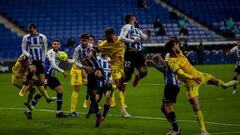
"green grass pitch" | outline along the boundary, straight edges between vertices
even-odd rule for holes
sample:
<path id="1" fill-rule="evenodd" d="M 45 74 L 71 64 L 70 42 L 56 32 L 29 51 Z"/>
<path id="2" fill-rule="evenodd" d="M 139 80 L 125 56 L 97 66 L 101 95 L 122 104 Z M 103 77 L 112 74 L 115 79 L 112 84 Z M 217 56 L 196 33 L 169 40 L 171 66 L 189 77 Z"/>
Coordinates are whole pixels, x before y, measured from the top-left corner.
<path id="1" fill-rule="evenodd" d="M 11 74 L 0 74 L 0 135 L 66 135 L 111 135 L 123 135 L 127 134 L 132 135 L 155 135 L 153 134 L 163 135 L 170 130 L 170 124 L 165 120 L 160 108 L 163 92 L 163 75 L 153 68 L 149 68 L 149 73 L 147 77 L 142 80 L 137 88 L 133 88 L 131 83 L 129 83 L 125 94 L 126 96 L 126 103 L 128 106 L 127 111 L 134 117 L 127 119 L 122 118 L 120 114 L 119 105 L 109 111 L 109 115 L 100 128 L 94 128 L 95 122 L 95 117 L 93 114 L 90 119 L 86 119 L 84 114 L 87 110 L 82 107 L 86 91 L 86 88 L 83 86 L 79 95 L 79 100 L 76 111 L 81 112 L 79 118 L 75 118 L 57 119 L 55 115 L 56 104 L 52 103 L 48 104 L 42 99 L 33 113 L 33 120 L 27 120 L 23 114 L 24 110 L 23 102 L 25 101 L 26 97 L 19 97 L 18 94 L 19 90 L 11 85 Z M 208 131 L 213 134 L 223 134 L 227 135 L 236 134 L 240 134 L 240 90 L 235 96 L 231 96 L 232 88 L 224 90 L 219 87 L 208 85 L 200 88 L 200 100 L 202 111 L 204 115 Z M 182 129 L 184 135 L 195 135 L 200 133 L 194 114 L 188 101 L 185 94 L 185 90 L 182 86 L 175 107 L 175 109 L 179 125 Z M 231 80 L 234 67 L 234 65 L 206 65 L 202 66 L 196 66 L 200 71 L 209 73 L 225 81 Z M 72 89 L 70 85 L 70 74 L 67 79 L 63 79 L 62 75 L 58 74 L 59 77 L 65 90 L 64 96 L 63 111 L 69 112 L 70 108 L 70 100 Z M 48 90 L 50 95 L 55 96 L 55 92 L 49 89 Z M 117 95 L 115 95 L 116 99 L 117 101 Z"/>

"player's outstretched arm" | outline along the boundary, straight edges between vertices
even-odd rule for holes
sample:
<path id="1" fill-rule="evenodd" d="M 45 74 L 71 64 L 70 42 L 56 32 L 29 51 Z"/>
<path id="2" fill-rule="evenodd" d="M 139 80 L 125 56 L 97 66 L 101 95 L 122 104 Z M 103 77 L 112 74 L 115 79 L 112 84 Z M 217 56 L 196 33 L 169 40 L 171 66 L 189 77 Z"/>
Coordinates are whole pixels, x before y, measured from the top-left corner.
<path id="1" fill-rule="evenodd" d="M 44 47 L 43 50 L 42 61 L 44 61 L 47 54 L 47 46 L 48 48 L 47 38 L 45 36 L 43 39 L 43 44 L 44 42 L 43 47 Z"/>
<path id="2" fill-rule="evenodd" d="M 22 49 L 22 53 L 26 56 L 29 57 L 30 55 L 27 50 L 26 39 L 25 35 L 22 40 L 22 46 L 21 44 Z"/>

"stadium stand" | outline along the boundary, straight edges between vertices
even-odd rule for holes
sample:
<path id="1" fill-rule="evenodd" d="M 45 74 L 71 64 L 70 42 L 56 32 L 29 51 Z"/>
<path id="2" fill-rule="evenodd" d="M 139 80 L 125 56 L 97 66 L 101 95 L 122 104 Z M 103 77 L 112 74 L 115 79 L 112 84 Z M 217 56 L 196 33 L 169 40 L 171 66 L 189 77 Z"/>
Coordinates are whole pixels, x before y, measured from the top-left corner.
<path id="1" fill-rule="evenodd" d="M 223 33 L 226 37 L 227 35 L 225 34 L 229 34 L 230 28 L 226 28 L 226 22 L 228 18 L 232 17 L 233 20 L 236 24 L 238 29 L 240 29 L 240 21 L 239 23 L 240 18 L 239 14 L 240 10 L 240 1 L 238 0 L 233 0 L 229 1 L 223 0 L 200 0 L 202 1 L 196 0 L 168 0 L 168 2 L 176 7 L 182 11 L 193 17 L 198 20 L 217 31 Z M 239 37 L 239 33 L 235 36 Z"/>
<path id="2" fill-rule="evenodd" d="M 69 37 L 74 37 L 78 41 L 80 33 L 86 32 L 93 35 L 97 38 L 103 37 L 103 29 L 110 26 L 115 28 L 118 34 L 124 23 L 124 17 L 127 13 L 131 13 L 135 15 L 139 21 L 141 27 L 144 31 L 151 30 L 153 35 L 151 43 L 165 42 L 169 36 L 179 36 L 180 29 L 178 25 L 178 19 L 169 19 L 169 11 L 153 0 L 149 0 L 148 4 L 148 8 L 144 9 L 137 6 L 137 0 L 123 0 L 119 1 L 103 0 L 91 0 L 85 1 L 73 0 L 69 1 L 61 0 L 43 0 L 39 1 L 19 0 L 16 1 L 12 0 L 0 0 L 0 11 L 13 21 L 22 26 L 26 27 L 31 22 L 36 23 L 39 31 L 47 36 L 49 43 L 53 38 L 58 38 L 62 40 L 64 45 Z M 0 37 L 2 44 L 1 48 L 7 51 L 0 51 L 0 58 L 16 58 L 21 51 L 20 47 L 21 43 L 21 37 L 17 37 L 17 35 L 11 32 L 2 25 L 0 23 L 1 34 L 4 35 Z M 191 42 L 202 41 L 219 41 L 223 40 L 221 37 L 204 30 L 194 24 L 187 22 L 187 28 L 189 35 L 185 37 Z M 166 36 L 157 36 L 156 33 L 159 29 L 153 27 L 153 23 L 159 15 L 161 22 L 165 28 L 166 32 Z M 182 3 L 172 0 L 170 1 L 175 4 L 179 5 Z M 181 2 L 185 5 L 192 3 L 193 2 Z M 188 6 L 190 12 L 193 7 Z M 210 20 L 210 23 L 215 20 Z M 192 0 L 195 2 L 198 0 Z"/>
<path id="3" fill-rule="evenodd" d="M 0 48 L 1 52 L 0 50 L 0 58 L 17 58 L 21 52 L 21 48 L 20 43 L 21 45 L 21 38 L 23 37 L 19 37 L 16 35 L 17 34 L 10 31 L 8 30 L 10 29 L 5 28 L 4 25 L 0 24 L 0 39 L 1 43 Z"/>

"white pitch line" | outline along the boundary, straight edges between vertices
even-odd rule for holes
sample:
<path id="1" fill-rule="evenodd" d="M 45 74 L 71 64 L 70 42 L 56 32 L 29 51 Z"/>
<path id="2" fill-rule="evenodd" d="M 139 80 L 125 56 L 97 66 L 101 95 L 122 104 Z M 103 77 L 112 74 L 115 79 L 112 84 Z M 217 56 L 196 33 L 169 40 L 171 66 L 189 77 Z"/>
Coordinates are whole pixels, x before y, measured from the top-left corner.
<path id="1" fill-rule="evenodd" d="M 236 132 L 228 132 L 216 133 L 209 133 L 212 134 L 218 135 L 225 134 L 240 134 L 240 131 Z"/>
<path id="2" fill-rule="evenodd" d="M 223 135 L 228 134 L 226 135 L 233 134 L 240 134 L 240 131 L 235 131 L 237 132 L 228 132 L 214 133 L 210 133 L 208 134 L 215 135 Z M 201 135 L 199 134 L 191 134 L 194 135 Z"/>
<path id="3" fill-rule="evenodd" d="M 240 127 L 240 124 L 223 123 L 216 122 L 212 122 L 206 121 L 205 123 L 212 125 L 228 126 L 236 127 Z M 140 119 L 155 120 L 161 120 L 166 121 L 166 119 L 164 118 L 157 117 L 141 116 L 133 116 L 130 118 Z M 4 107 L 0 107 L 0 110 L 24 110 L 27 108 L 18 108 Z M 36 111 L 47 112 L 56 112 L 55 110 L 43 109 L 35 109 Z M 197 121 L 195 120 L 177 120 L 179 121 L 189 123 L 197 123 Z M 121 117 L 121 115 L 108 114 L 108 116 L 117 117 Z M 81 114 L 85 114 L 87 112 L 77 112 Z M 69 113 L 68 111 L 65 112 Z"/>

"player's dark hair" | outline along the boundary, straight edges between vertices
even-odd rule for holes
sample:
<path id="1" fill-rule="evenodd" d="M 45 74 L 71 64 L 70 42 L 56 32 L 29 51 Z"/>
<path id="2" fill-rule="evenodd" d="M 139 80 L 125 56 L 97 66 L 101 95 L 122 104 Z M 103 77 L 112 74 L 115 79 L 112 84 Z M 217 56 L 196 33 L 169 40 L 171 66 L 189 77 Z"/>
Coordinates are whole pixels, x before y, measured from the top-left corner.
<path id="1" fill-rule="evenodd" d="M 178 38 L 176 36 L 173 36 L 169 38 L 176 41 L 177 44 L 178 42 L 180 45 L 180 42 Z"/>
<path id="2" fill-rule="evenodd" d="M 80 39 L 87 39 L 88 40 L 89 39 L 89 35 L 85 33 L 83 33 L 80 37 Z"/>
<path id="3" fill-rule="evenodd" d="M 173 47 L 175 44 L 176 43 L 177 43 L 175 40 L 170 38 L 169 40 L 165 45 L 165 51 L 169 53 L 171 52 Z"/>
<path id="4" fill-rule="evenodd" d="M 95 38 L 92 34 L 88 36 L 90 37 L 88 38 L 92 37 L 94 40 Z"/>
<path id="5" fill-rule="evenodd" d="M 61 43 L 60 39 L 55 39 L 51 42 L 54 43 L 52 42 L 57 42 Z"/>
<path id="6" fill-rule="evenodd" d="M 107 27 L 104 31 L 104 32 L 106 35 L 110 35 L 115 34 L 115 32 L 114 28 L 110 27 L 108 29 Z"/>
<path id="7" fill-rule="evenodd" d="M 32 28 L 36 29 L 37 27 L 34 23 L 30 23 L 28 26 L 28 29 L 32 29 Z"/>
<path id="8" fill-rule="evenodd" d="M 125 23 L 127 23 L 127 25 L 130 21 L 132 17 L 135 17 L 131 14 L 129 14 L 125 16 Z"/>

